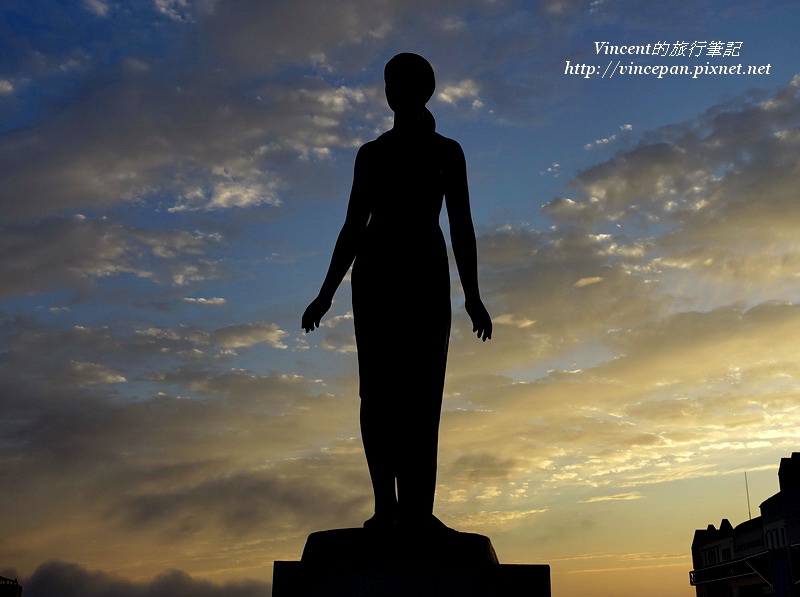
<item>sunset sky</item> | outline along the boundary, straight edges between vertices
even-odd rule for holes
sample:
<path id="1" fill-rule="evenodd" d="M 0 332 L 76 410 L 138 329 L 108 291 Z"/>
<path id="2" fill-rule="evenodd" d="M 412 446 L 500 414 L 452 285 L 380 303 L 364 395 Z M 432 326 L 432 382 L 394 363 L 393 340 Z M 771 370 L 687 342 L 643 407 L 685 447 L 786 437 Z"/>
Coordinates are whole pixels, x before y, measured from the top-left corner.
<path id="1" fill-rule="evenodd" d="M 496 326 L 491 342 L 473 338 L 453 267 L 453 327 L 442 423 L 436 513 L 450 527 L 489 535 L 502 563 L 550 563 L 554 597 L 688 597 L 692 532 L 726 516 L 734 525 L 748 518 L 743 471 L 748 471 L 752 509 L 776 491 L 778 461 L 800 447 L 800 61 L 796 46 L 800 4 L 788 1 L 423 0 L 9 0 L 0 23 L 0 463 L 2 473 L 0 575 L 16 577 L 42 595 L 115 595 L 268 596 L 274 560 L 297 560 L 309 532 L 360 525 L 371 513 L 371 488 L 359 436 L 356 356 L 347 279 L 321 329 L 304 335 L 299 316 L 320 288 L 345 211 L 357 147 L 392 127 L 383 92 L 382 67 L 398 51 L 422 53 L 437 71 L 437 90 L 429 105 L 441 134 L 459 140 L 466 154 L 478 244 L 482 295 Z M 565 73 L 566 64 L 614 66 L 762 67 L 763 74 L 582 75 Z M 664 44 L 668 55 L 597 55 L 595 41 L 616 45 Z M 408 331 L 401 312 L 386 320 L 387 338 Z M 686 56 L 669 56 L 676 42 L 686 42 Z"/>

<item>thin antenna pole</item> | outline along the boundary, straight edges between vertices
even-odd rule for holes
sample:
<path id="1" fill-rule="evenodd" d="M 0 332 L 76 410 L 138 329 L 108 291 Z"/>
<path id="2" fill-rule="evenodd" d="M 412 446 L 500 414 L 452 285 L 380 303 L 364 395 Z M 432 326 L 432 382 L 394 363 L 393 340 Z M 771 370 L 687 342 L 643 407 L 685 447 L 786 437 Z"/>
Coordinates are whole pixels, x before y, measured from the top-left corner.
<path id="1" fill-rule="evenodd" d="M 747 477 L 747 471 L 745 471 L 744 476 L 745 474 L 746 493 L 747 497 L 748 511 L 749 520 L 752 520 L 751 509 L 750 504 L 749 487 Z"/>

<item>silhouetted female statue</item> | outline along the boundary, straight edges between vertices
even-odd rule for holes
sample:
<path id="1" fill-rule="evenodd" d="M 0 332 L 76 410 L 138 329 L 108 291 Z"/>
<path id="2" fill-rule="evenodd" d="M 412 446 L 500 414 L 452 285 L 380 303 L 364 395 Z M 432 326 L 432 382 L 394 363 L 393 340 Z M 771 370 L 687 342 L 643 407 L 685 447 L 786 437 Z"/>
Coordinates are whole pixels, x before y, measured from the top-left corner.
<path id="1" fill-rule="evenodd" d="M 474 332 L 483 340 L 491 338 L 492 321 L 480 298 L 477 276 L 476 240 L 471 216 L 464 154 L 458 143 L 435 132 L 435 120 L 425 105 L 435 92 L 433 67 L 421 56 L 402 52 L 390 60 L 384 69 L 385 91 L 389 106 L 394 112 L 394 128 L 358 149 L 346 220 L 336 242 L 331 263 L 320 292 L 301 317 L 306 333 L 316 328 L 331 305 L 335 291 L 352 263 L 352 301 L 358 354 L 361 431 L 375 497 L 375 515 L 363 524 L 371 529 L 399 528 L 412 531 L 447 529 L 433 515 L 439 425 L 451 320 L 448 257 L 439 219 L 443 198 L 446 203 L 455 258 Z"/>

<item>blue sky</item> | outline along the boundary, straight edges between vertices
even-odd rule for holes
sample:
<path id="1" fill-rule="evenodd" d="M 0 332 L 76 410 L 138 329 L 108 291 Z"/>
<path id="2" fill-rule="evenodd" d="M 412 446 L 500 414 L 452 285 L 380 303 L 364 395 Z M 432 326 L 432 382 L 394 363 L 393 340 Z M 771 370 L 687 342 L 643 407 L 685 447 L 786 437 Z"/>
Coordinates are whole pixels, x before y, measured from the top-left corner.
<path id="1" fill-rule="evenodd" d="M 370 514 L 370 487 L 358 437 L 355 353 L 347 282 L 343 283 L 326 324 L 308 337 L 300 329 L 300 314 L 319 289 L 344 214 L 356 148 L 392 126 L 382 87 L 382 65 L 398 51 L 417 51 L 434 64 L 438 89 L 429 104 L 440 132 L 461 142 L 467 157 L 484 299 L 495 320 L 495 338 L 485 345 L 471 339 L 454 270 L 453 329 L 442 429 L 437 514 L 454 527 L 489 534 L 504 562 L 550 562 L 558 595 L 633 595 L 656 577 L 664 595 L 687 595 L 692 531 L 720 519 L 745 520 L 741 473 L 749 469 L 753 506 L 776 491 L 778 460 L 797 447 L 799 247 L 797 201 L 800 64 L 791 49 L 800 15 L 794 2 L 628 2 L 617 0 L 382 2 L 159 0 L 5 3 L 0 28 L 0 226 L 0 375 L 5 415 L 0 427 L 0 463 L 20 489 L 1 498 L 12 542 L 0 542 L 0 564 L 37 586 L 82 574 L 142 590 L 181 582 L 197 591 L 263 594 L 270 581 L 272 560 L 296 558 L 309 531 L 358 524 Z M 602 65 L 612 59 L 644 65 L 770 65 L 769 74 L 592 78 L 564 74 L 566 61 Z M 738 57 L 597 56 L 594 43 L 742 42 Z M 166 580 L 150 580 L 165 570 L 182 570 Z"/>

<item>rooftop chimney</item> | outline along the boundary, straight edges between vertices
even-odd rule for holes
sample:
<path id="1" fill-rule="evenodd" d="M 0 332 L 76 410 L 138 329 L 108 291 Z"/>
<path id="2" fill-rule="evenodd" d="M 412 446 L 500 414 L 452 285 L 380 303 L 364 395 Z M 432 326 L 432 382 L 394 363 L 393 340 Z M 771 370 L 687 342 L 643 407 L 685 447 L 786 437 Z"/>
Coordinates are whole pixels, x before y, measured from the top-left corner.
<path id="1" fill-rule="evenodd" d="M 782 458 L 778 474 L 780 490 L 783 491 L 791 489 L 800 489 L 800 452 L 793 452 L 791 458 Z"/>

